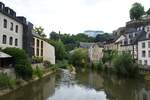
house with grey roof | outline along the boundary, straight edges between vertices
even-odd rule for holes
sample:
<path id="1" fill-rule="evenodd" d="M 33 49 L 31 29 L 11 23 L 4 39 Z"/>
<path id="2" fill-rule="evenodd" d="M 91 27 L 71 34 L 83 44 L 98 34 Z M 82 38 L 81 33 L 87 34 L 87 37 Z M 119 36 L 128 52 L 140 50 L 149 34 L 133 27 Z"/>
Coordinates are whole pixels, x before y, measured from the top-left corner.
<path id="1" fill-rule="evenodd" d="M 143 33 L 139 39 L 138 42 L 138 60 L 139 64 L 144 65 L 144 68 L 150 68 L 149 65 L 150 67 L 150 25 L 148 25 L 144 28 L 145 32 L 143 32 Z"/>
<path id="2" fill-rule="evenodd" d="M 102 59 L 103 55 L 103 44 L 101 43 L 90 43 L 84 42 L 80 42 L 80 48 L 83 48 L 88 49 L 88 55 L 90 62 L 97 62 Z"/>

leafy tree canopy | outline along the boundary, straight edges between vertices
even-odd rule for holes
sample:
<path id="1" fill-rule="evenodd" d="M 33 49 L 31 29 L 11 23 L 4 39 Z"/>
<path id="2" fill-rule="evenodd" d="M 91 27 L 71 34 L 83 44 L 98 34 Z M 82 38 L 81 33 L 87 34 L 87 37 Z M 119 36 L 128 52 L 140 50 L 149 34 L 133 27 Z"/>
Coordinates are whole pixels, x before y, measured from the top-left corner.
<path id="1" fill-rule="evenodd" d="M 145 13 L 144 8 L 145 7 L 140 4 L 142 3 L 137 3 L 137 2 L 133 4 L 130 10 L 130 19 L 133 20 L 137 20 L 141 18 L 143 14 L 144 16 Z"/>
<path id="2" fill-rule="evenodd" d="M 36 33 L 42 37 L 44 37 L 45 39 L 46 35 L 45 33 L 44 35 L 44 27 L 43 29 L 40 25 L 39 27 L 35 27 L 34 29 L 35 33 Z"/>

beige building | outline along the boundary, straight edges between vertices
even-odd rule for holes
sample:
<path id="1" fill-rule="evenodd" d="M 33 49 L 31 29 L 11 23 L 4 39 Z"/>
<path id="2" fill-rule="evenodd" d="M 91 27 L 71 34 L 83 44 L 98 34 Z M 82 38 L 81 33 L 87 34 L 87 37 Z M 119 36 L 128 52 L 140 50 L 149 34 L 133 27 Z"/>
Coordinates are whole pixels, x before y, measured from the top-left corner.
<path id="1" fill-rule="evenodd" d="M 88 50 L 88 52 L 89 58 L 91 62 L 95 62 L 101 60 L 103 56 L 103 47 L 102 47 L 97 44 L 93 44 Z"/>
<path id="2" fill-rule="evenodd" d="M 91 62 L 95 62 L 100 60 L 101 58 L 102 60 L 103 54 L 103 45 L 99 43 L 92 43 L 80 42 L 80 47 L 83 48 L 88 49 L 88 55 Z"/>
<path id="3" fill-rule="evenodd" d="M 33 43 L 32 47 L 33 51 L 32 49 L 33 53 L 32 53 L 34 57 L 39 57 L 43 59 L 43 61 L 49 61 L 52 63 L 50 64 L 55 64 L 55 48 L 44 40 L 38 35 L 35 33 L 33 33 Z"/>

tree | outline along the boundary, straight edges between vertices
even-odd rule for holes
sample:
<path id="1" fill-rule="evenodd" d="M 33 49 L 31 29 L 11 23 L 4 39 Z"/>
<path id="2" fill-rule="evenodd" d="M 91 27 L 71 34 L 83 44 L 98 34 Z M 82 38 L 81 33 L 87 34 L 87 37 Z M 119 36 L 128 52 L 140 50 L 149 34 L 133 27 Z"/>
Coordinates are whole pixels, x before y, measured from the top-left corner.
<path id="1" fill-rule="evenodd" d="M 133 20 L 137 20 L 141 18 L 143 14 L 144 15 L 145 14 L 144 7 L 145 6 L 143 6 L 139 3 L 134 3 L 132 6 L 131 10 L 130 8 L 130 19 Z"/>
<path id="2" fill-rule="evenodd" d="M 60 40 L 58 41 L 56 41 L 54 45 L 55 46 L 55 50 L 56 60 L 61 60 L 65 59 L 66 55 L 65 47 L 62 41 Z"/>
<path id="3" fill-rule="evenodd" d="M 50 33 L 50 39 L 57 40 L 59 40 L 59 34 L 53 31 Z"/>
<path id="4" fill-rule="evenodd" d="M 14 58 L 15 65 L 15 69 L 16 73 L 18 76 L 23 78 L 24 79 L 31 79 L 32 77 L 32 70 L 33 72 L 31 65 L 31 63 L 30 63 L 28 58 L 27 55 L 24 50 L 17 48 L 7 48 L 2 51 L 10 55 Z"/>
<path id="5" fill-rule="evenodd" d="M 113 61 L 114 68 L 117 74 L 120 75 L 126 76 L 129 77 L 135 77 L 138 73 L 139 69 L 138 71 L 138 65 L 134 63 L 134 60 L 132 56 L 130 55 L 132 54 L 126 53 L 119 55 L 114 58 Z"/>
<path id="6" fill-rule="evenodd" d="M 70 63 L 77 67 L 83 67 L 87 65 L 88 63 L 88 51 L 86 49 L 78 48 L 79 49 L 75 49 L 73 53 L 70 55 L 69 60 Z"/>
<path id="7" fill-rule="evenodd" d="M 36 33 L 42 37 L 45 38 L 46 36 L 44 33 L 44 27 L 43 29 L 40 25 L 39 27 L 35 27 L 34 29 L 35 33 Z"/>
<path id="8" fill-rule="evenodd" d="M 150 8 L 149 8 L 146 13 L 148 15 L 150 15 Z"/>

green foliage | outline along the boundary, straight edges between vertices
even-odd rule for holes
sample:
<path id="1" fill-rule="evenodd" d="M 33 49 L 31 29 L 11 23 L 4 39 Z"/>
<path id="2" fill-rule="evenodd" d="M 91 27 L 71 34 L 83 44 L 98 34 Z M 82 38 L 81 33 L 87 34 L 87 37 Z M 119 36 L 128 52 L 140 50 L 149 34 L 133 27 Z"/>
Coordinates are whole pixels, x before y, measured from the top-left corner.
<path id="1" fill-rule="evenodd" d="M 65 59 L 66 55 L 65 47 L 62 41 L 60 39 L 59 41 L 55 41 L 53 45 L 55 46 L 55 52 L 56 60 L 61 60 Z"/>
<path id="2" fill-rule="evenodd" d="M 80 33 L 76 35 L 64 34 L 57 33 L 55 32 L 51 32 L 50 35 L 50 41 L 53 42 L 51 41 L 56 41 L 61 40 L 65 46 L 66 50 L 66 51 L 70 51 L 74 49 L 79 46 L 79 42 L 94 42 L 94 38 L 93 37 L 89 37 L 85 34 L 84 33 Z"/>
<path id="3" fill-rule="evenodd" d="M 45 61 L 43 62 L 44 66 L 48 68 L 48 67 L 52 67 L 52 65 L 50 61 Z"/>
<path id="4" fill-rule="evenodd" d="M 55 40 L 59 40 L 60 36 L 60 35 L 53 31 L 50 33 L 50 39 Z"/>
<path id="5" fill-rule="evenodd" d="M 119 75 L 121 75 L 129 77 L 133 77 L 138 74 L 138 65 L 134 63 L 134 61 L 131 55 L 127 53 L 123 53 L 125 54 L 119 55 L 113 60 L 113 63 L 115 72 Z"/>
<path id="6" fill-rule="evenodd" d="M 86 49 L 78 48 L 80 49 L 75 49 L 73 53 L 71 55 L 70 53 L 69 61 L 70 63 L 77 67 L 83 67 L 87 66 L 88 62 L 88 53 Z"/>
<path id="7" fill-rule="evenodd" d="M 118 55 L 117 51 L 107 50 L 108 51 L 104 51 L 104 54 L 102 59 L 103 63 L 110 62 Z"/>
<path id="8" fill-rule="evenodd" d="M 15 69 L 16 73 L 18 76 L 23 78 L 24 79 L 28 79 L 32 78 L 32 70 L 31 63 L 30 63 L 28 58 L 24 50 L 17 48 L 7 48 L 2 51 L 10 55 L 14 58 L 15 65 Z"/>
<path id="9" fill-rule="evenodd" d="M 12 88 L 16 85 L 16 81 L 14 80 L 12 80 L 8 77 L 6 73 L 0 73 L 0 89 L 5 88 Z"/>
<path id="10" fill-rule="evenodd" d="M 92 63 L 92 68 L 98 71 L 102 71 L 104 69 L 104 65 L 103 65 L 102 61 L 100 61 L 98 62 Z"/>
<path id="11" fill-rule="evenodd" d="M 32 59 L 32 63 L 42 63 L 43 61 L 43 57 L 39 57 L 33 56 Z"/>
<path id="12" fill-rule="evenodd" d="M 42 69 L 41 69 L 37 66 L 36 65 L 36 69 L 33 70 L 33 75 L 35 75 L 39 78 L 42 78 L 43 74 L 44 73 Z"/>
<path id="13" fill-rule="evenodd" d="M 40 25 L 39 27 L 35 27 L 34 30 L 34 32 L 41 36 L 41 37 L 45 38 L 46 36 L 44 33 L 44 27 L 43 29 Z"/>
<path id="14" fill-rule="evenodd" d="M 65 68 L 65 70 L 68 66 L 69 65 L 67 60 L 60 60 L 62 61 L 57 61 L 57 62 L 56 66 L 55 64 L 56 68 Z"/>
<path id="15" fill-rule="evenodd" d="M 132 6 L 131 10 L 130 8 L 130 16 L 131 20 L 137 20 L 141 18 L 143 14 L 144 15 L 145 14 L 144 7 L 145 6 L 143 6 L 139 3 L 134 3 Z"/>

